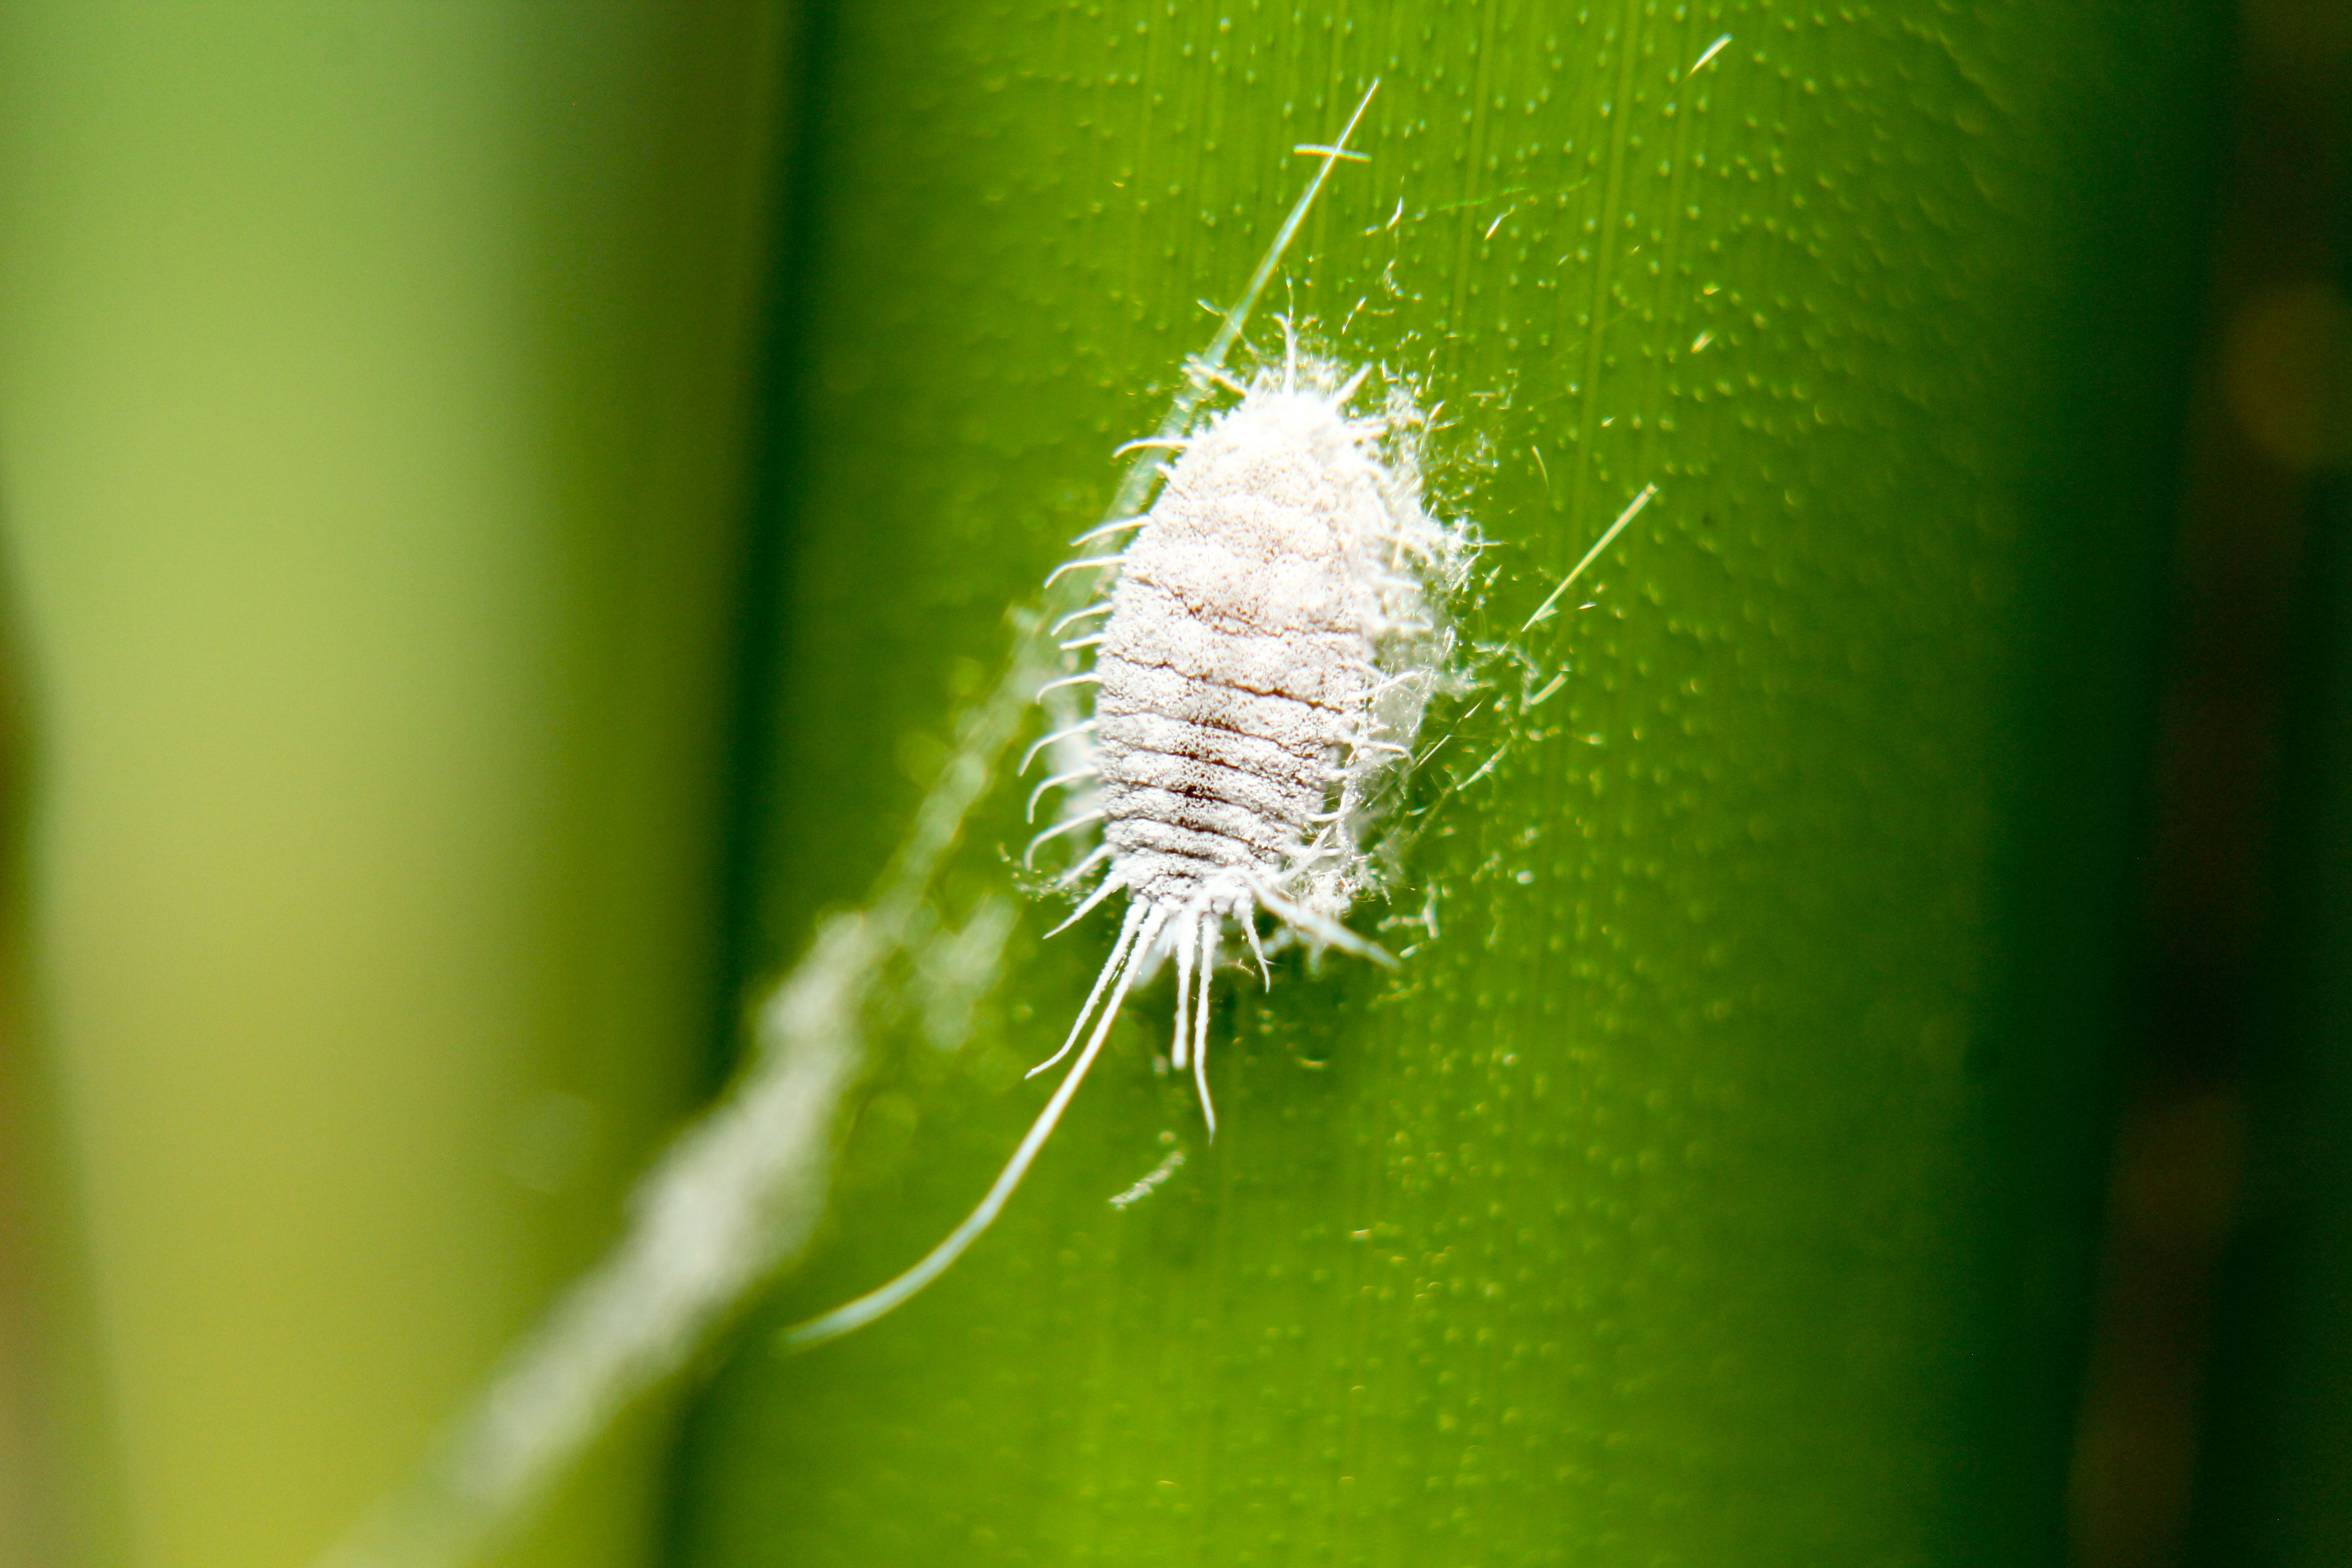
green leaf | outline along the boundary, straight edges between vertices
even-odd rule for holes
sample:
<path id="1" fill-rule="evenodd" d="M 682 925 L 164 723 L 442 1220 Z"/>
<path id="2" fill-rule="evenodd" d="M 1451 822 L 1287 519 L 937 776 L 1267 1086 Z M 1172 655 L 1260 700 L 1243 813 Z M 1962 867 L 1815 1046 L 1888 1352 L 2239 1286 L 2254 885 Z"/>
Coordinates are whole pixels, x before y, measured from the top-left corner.
<path id="1" fill-rule="evenodd" d="M 1432 493 L 1493 544 L 1463 620 L 1471 686 L 1435 718 L 1396 896 L 1353 921 L 1407 955 L 1401 972 L 1286 956 L 1268 992 L 1222 982 L 1213 1037 L 1221 1136 L 1209 1145 L 1184 1083 L 1155 1068 L 1171 1004 L 1145 991 L 1030 1184 L 974 1253 L 925 1296 L 860 1336 L 788 1360 L 771 1331 L 904 1268 L 971 1208 L 1046 1093 L 1020 1073 L 1057 1044 L 1108 943 L 1103 920 L 1045 943 L 1056 907 L 1029 901 L 956 1049 L 928 1039 L 919 1007 L 882 1035 L 824 1252 L 743 1339 L 692 1430 L 681 1521 L 686 1561 L 707 1564 L 997 1562 L 1770 1563 L 2053 1562 L 2092 1242 L 2176 426 L 2213 126 L 2214 5 L 1397 5 L 1369 11 L 1026 4 L 843 9 L 820 49 L 780 472 L 784 547 L 755 951 L 780 965 L 875 880 L 1038 582 L 1115 488 L 1110 448 L 1158 422 L 1180 374 L 1314 166 L 1291 149 L 1329 138 L 1372 76 L 1381 89 L 1269 300 L 1339 354 L 1388 364 L 1444 404 Z M 1017 896 L 1022 791 L 1001 780 L 934 890 L 950 926 Z M 1648 483 L 1660 494 L 1552 617 L 1519 629 L 1620 510 Z M 1143 1202 L 1108 1204 L 1175 1150 L 1185 1163 Z"/>
<path id="2" fill-rule="evenodd" d="M 32 812 L 22 911 L 32 940 L 0 952 L 10 1079 L 55 1142 L 0 1132 L 0 1212 L 37 1194 L 46 1276 L 0 1278 L 0 1310 L 54 1294 L 65 1352 L 0 1333 L 0 1558 L 9 1563 L 301 1563 L 321 1551 L 418 1458 L 546 1298 L 604 1244 L 625 1184 L 696 1090 L 716 959 L 711 904 L 740 507 L 736 498 L 780 18 L 764 0 L 588 6 L 35 3 L 0 6 L 0 503 L 8 685 L 24 679 L 34 733 L 0 733 L 12 784 L 29 738 Z M 592 1568 L 641 1559 L 658 1510 L 653 1422 L 616 1432 L 508 1562 Z M 45 1543 L 12 1507 L 19 1479 L 58 1521 Z M 26 1391 L 51 1399 L 65 1436 L 46 1452 Z"/>

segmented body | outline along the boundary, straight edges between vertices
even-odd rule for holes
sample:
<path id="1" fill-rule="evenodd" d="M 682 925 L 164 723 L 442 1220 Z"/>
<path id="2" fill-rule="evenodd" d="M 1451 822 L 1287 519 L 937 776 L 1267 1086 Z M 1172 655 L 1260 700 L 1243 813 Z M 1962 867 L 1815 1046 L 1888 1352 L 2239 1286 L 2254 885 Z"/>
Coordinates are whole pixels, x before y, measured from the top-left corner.
<path id="1" fill-rule="evenodd" d="M 1162 496 L 1122 560 L 1097 666 L 1096 744 L 1111 877 L 1137 897 L 1180 910 L 1216 901 L 1221 889 L 1245 899 L 1248 881 L 1278 883 L 1307 846 L 1364 723 L 1368 693 L 1378 678 L 1373 643 L 1377 601 L 1358 542 L 1379 538 L 1386 513 L 1374 473 L 1337 410 L 1314 395 L 1274 392 L 1202 434 L 1175 467 Z"/>
<path id="2" fill-rule="evenodd" d="M 1048 833 L 1098 819 L 1104 842 L 1080 868 L 1108 863 L 1085 909 L 1122 889 L 1130 897 L 1127 921 L 1103 982 L 1118 982 L 1171 952 L 1180 972 L 1174 1065 L 1191 1065 L 1213 1130 L 1205 1069 L 1208 980 L 1224 923 L 1234 921 L 1255 947 L 1257 911 L 1266 910 L 1313 941 L 1372 952 L 1338 921 L 1370 878 L 1360 841 L 1377 784 L 1404 760 L 1449 647 L 1437 604 L 1459 581 L 1464 541 L 1422 510 L 1415 449 L 1420 415 L 1400 393 L 1374 417 L 1350 417 L 1346 407 L 1363 380 L 1292 353 L 1279 371 L 1262 374 L 1236 405 L 1189 438 L 1124 552 L 1096 564 L 1116 570 L 1104 631 L 1066 644 L 1097 648 L 1090 757 L 1052 783 L 1091 783 L 1092 805 Z"/>

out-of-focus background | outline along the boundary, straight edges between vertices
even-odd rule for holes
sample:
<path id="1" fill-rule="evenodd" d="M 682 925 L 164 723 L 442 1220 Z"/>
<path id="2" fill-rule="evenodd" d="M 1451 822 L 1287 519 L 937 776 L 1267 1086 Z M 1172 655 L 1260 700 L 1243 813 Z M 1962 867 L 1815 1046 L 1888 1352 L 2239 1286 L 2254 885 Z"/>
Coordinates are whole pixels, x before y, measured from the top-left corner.
<path id="1" fill-rule="evenodd" d="M 717 847 L 738 602 L 743 449 L 779 132 L 780 11 L 763 5 L 149 5 L 0 6 L 0 383 L 16 886 L 8 1027 L 8 1444 L 0 1559 L 36 1563 L 299 1563 L 399 1475 L 561 1280 L 608 1239 L 616 1194 L 704 1081 L 716 1032 Z M 654 1474 L 641 1454 L 617 1451 L 573 1493 L 535 1561 L 641 1562 Z"/>
<path id="2" fill-rule="evenodd" d="M 610 1237 L 625 1184 L 709 1086 L 734 1026 L 745 667 L 762 545 L 752 526 L 762 367 L 791 349 L 795 150 L 826 129 L 807 87 L 832 23 L 778 0 L 344 5 L 14 0 L 0 5 L 0 777 L 12 831 L 0 996 L 0 1564 L 299 1564 L 396 1479 L 509 1342 Z M 2313 1561 L 2311 1541 L 2352 1541 L 2352 1300 L 2338 1247 L 2352 1184 L 2326 1152 L 2348 1040 L 2324 979 L 2338 968 L 2335 733 L 2352 601 L 2342 590 L 2352 433 L 2346 157 L 2352 14 L 2333 0 L 2245 0 L 2228 77 L 2235 136 L 2212 227 L 2187 473 L 2134 1038 L 2071 1489 L 2073 1552 L 2084 1568 Z M 669 1536 L 671 1411 L 657 1405 L 612 1436 L 511 1560 L 571 1564 L 656 1563 Z"/>

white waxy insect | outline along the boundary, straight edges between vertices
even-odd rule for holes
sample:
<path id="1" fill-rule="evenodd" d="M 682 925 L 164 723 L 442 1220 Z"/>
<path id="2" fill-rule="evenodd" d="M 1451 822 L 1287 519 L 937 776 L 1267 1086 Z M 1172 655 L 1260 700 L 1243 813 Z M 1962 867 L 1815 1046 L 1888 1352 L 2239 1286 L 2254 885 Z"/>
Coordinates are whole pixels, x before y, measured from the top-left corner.
<path id="1" fill-rule="evenodd" d="M 1068 1055 L 1099 1007 L 1084 1067 L 1135 978 L 1171 955 L 1179 974 L 1173 1065 L 1192 1067 L 1211 1132 L 1215 1129 L 1205 1065 L 1210 978 L 1226 922 L 1237 924 L 1265 968 L 1255 921 L 1262 909 L 1312 942 L 1377 954 L 1339 921 L 1369 879 L 1362 837 L 1383 784 L 1400 772 L 1452 645 L 1442 611 L 1466 562 L 1465 531 L 1439 524 L 1422 509 L 1417 456 L 1420 413 L 1400 390 L 1371 417 L 1348 413 L 1368 374 L 1300 357 L 1293 343 L 1279 370 L 1262 371 L 1234 406 L 1185 440 L 1160 496 L 1115 561 L 1105 630 L 1065 646 L 1096 648 L 1089 763 L 1047 783 L 1092 784 L 1094 804 L 1047 832 L 1101 823 L 1103 842 L 1071 875 L 1107 868 L 1072 920 L 1121 891 L 1129 900 L 1118 940 L 1067 1042 L 1038 1071 Z"/>
<path id="2" fill-rule="evenodd" d="M 1215 1121 L 1207 1080 L 1210 984 L 1226 925 L 1237 926 L 1269 981 L 1256 921 L 1263 910 L 1310 944 L 1387 958 L 1339 922 L 1375 879 L 1365 835 L 1408 762 L 1427 701 L 1444 675 L 1453 641 L 1444 611 L 1471 557 L 1469 530 L 1433 520 L 1423 506 L 1418 450 L 1424 418 L 1407 390 L 1391 386 L 1377 412 L 1350 413 L 1370 374 L 1300 353 L 1293 338 L 1280 364 L 1259 371 L 1235 404 L 1170 446 L 1179 452 L 1151 508 L 1080 540 L 1132 535 L 1122 551 L 1066 564 L 1112 575 L 1103 602 L 1064 619 L 1065 630 L 1107 615 L 1101 632 L 1074 636 L 1065 648 L 1094 651 L 1094 669 L 1050 684 L 1094 687 L 1093 717 L 1042 740 L 1025 762 L 1051 746 L 1076 763 L 1038 786 L 1076 790 L 1074 810 L 1031 846 L 1100 826 L 1102 841 L 1061 879 L 1072 886 L 1099 868 L 1100 879 L 1063 927 L 1122 892 L 1128 900 L 1118 938 L 1066 1042 L 1033 1076 L 1078 1051 L 1076 1061 L 979 1208 L 921 1263 L 883 1289 L 786 1333 L 798 1345 L 843 1334 L 891 1309 L 937 1277 L 992 1222 L 1046 1140 L 1107 1039 L 1128 991 L 1169 956 L 1178 971 L 1172 1065 L 1192 1070 L 1212 1135 Z"/>
<path id="3" fill-rule="evenodd" d="M 1063 1047 L 1031 1074 L 1078 1057 L 978 1207 L 923 1259 L 890 1283 L 780 1336 L 787 1348 L 834 1339 L 886 1314 L 944 1272 L 995 1218 L 1042 1149 L 1105 1043 L 1129 991 L 1170 956 L 1179 972 L 1172 1065 L 1191 1068 L 1212 1137 L 1215 1125 L 1206 1071 L 1211 980 L 1226 925 L 1237 925 L 1270 984 L 1256 919 L 1264 911 L 1304 942 L 1394 962 L 1340 923 L 1349 906 L 1377 879 L 1364 841 L 1389 786 L 1404 773 L 1427 701 L 1444 674 L 1454 642 L 1444 605 L 1462 583 L 1473 548 L 1470 529 L 1434 521 L 1422 506 L 1419 447 L 1426 419 L 1407 388 L 1391 384 L 1377 412 L 1352 411 L 1370 373 L 1302 353 L 1287 321 L 1284 359 L 1240 385 L 1216 369 L 1325 181 L 1369 106 L 1375 81 L 1334 143 L 1297 149 L 1324 162 L 1286 221 L 1159 437 L 1129 446 L 1175 450 L 1156 502 L 1081 535 L 1078 547 L 1125 547 L 1066 562 L 1046 581 L 1085 571 L 1110 574 L 1104 599 L 1061 620 L 1055 635 L 1107 616 L 1100 631 L 1072 636 L 1063 651 L 1094 650 L 1095 667 L 1039 689 L 1094 688 L 1094 715 L 1041 739 L 1022 763 L 1052 748 L 1065 766 L 1030 796 L 1030 808 L 1055 787 L 1074 792 L 1069 811 L 1029 847 L 1101 826 L 1101 841 L 1056 883 L 1074 888 L 1099 868 L 1100 879 L 1057 932 L 1120 892 L 1128 900 L 1118 939 Z M 1238 403 L 1189 429 L 1190 411 L 1213 384 L 1239 395 Z"/>

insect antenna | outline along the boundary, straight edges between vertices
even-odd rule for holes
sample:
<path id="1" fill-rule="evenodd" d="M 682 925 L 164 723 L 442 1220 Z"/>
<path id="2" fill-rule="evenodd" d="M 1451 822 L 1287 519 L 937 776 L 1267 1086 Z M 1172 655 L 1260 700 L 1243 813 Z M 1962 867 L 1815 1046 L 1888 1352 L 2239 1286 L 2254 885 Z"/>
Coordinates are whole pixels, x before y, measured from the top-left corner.
<path id="1" fill-rule="evenodd" d="M 877 1320 L 905 1302 L 951 1266 L 992 1222 L 1027 1173 L 1104 1045 L 1123 1000 L 1145 962 L 1167 916 L 1165 909 L 1139 902 L 1131 910 L 1119 945 L 1104 972 L 1107 980 L 1116 966 L 1117 983 L 1085 1048 L 979 1205 L 964 1221 L 913 1267 L 888 1283 L 836 1309 L 783 1331 L 779 1337 L 780 1349 L 798 1350 L 842 1336 Z"/>

